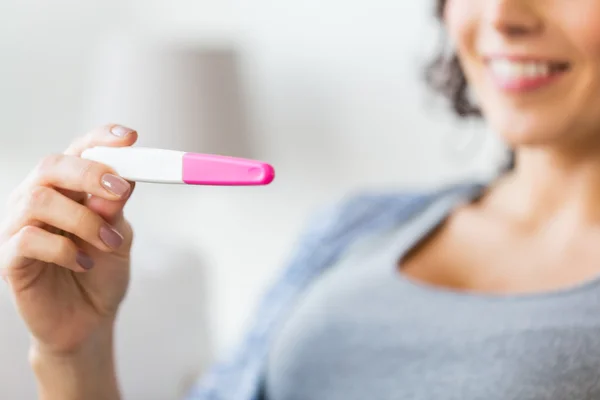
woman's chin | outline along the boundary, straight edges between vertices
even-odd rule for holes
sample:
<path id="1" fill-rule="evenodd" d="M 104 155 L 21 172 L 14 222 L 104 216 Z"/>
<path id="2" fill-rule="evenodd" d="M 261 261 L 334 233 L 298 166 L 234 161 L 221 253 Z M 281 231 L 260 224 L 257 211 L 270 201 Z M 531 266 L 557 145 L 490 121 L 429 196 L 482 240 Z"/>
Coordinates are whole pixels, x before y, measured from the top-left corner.
<path id="1" fill-rule="evenodd" d="M 500 137 L 510 148 L 540 146 L 547 146 L 560 143 L 563 141 L 560 135 L 552 135 L 547 132 L 536 132 L 528 131 L 524 132 L 506 131 L 500 132 Z"/>
<path id="2" fill-rule="evenodd" d="M 519 119 L 513 118 L 506 118 L 501 120 L 490 121 L 490 126 L 493 131 L 496 132 L 505 143 L 511 147 L 528 146 L 547 146 L 558 145 L 570 141 L 566 134 L 570 131 L 559 122 L 548 119 L 532 118 L 523 118 Z"/>

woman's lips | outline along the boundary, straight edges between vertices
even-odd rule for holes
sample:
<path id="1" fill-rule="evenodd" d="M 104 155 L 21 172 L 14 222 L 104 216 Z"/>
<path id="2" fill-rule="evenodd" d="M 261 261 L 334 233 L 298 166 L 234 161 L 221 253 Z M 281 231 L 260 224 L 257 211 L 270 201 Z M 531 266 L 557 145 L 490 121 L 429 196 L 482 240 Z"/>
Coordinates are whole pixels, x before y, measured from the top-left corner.
<path id="1" fill-rule="evenodd" d="M 568 63 L 558 62 L 538 61 L 508 58 L 504 57 L 502 58 L 492 58 L 487 60 L 486 65 L 494 83 L 502 90 L 514 93 L 527 92 L 538 90 L 550 85 L 558 80 L 570 70 L 570 66 Z"/>

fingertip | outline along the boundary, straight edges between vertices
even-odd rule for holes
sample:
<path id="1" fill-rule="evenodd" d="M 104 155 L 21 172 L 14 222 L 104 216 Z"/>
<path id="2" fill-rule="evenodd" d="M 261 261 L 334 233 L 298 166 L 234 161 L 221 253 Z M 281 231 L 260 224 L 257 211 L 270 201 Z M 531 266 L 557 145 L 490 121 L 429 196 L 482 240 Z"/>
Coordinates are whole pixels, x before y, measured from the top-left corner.
<path id="1" fill-rule="evenodd" d="M 108 135 L 112 144 L 107 145 L 115 145 L 119 147 L 123 146 L 125 147 L 133 145 L 138 139 L 138 133 L 135 129 L 127 127 L 123 125 L 117 124 L 112 124 L 107 126 L 108 130 Z"/>
<path id="2" fill-rule="evenodd" d="M 122 125 L 116 124 L 113 124 L 109 125 L 109 131 L 112 135 L 121 139 L 129 138 L 134 135 L 137 135 L 137 132 L 133 129 Z"/>
<path id="3" fill-rule="evenodd" d="M 84 272 L 86 272 L 90 270 L 94 267 L 95 263 L 93 259 L 87 254 L 81 250 L 78 250 L 76 257 L 77 264 L 82 268 Z"/>
<path id="4" fill-rule="evenodd" d="M 107 247 L 109 251 L 115 251 L 119 249 L 123 244 L 125 240 L 124 235 L 111 225 L 105 224 L 100 228 L 99 235 L 101 240 Z"/>
<path id="5" fill-rule="evenodd" d="M 131 190 L 131 184 L 127 181 L 116 174 L 110 173 L 106 173 L 101 176 L 100 181 L 101 185 L 111 196 L 115 196 L 118 200 L 122 200 L 128 198 Z"/>
<path id="6" fill-rule="evenodd" d="M 133 145 L 138 140 L 138 134 L 136 130 L 120 124 L 109 124 L 97 128 L 90 132 L 85 136 L 81 137 L 71 144 L 63 154 L 80 156 L 86 150 L 98 146 L 125 147 Z"/>

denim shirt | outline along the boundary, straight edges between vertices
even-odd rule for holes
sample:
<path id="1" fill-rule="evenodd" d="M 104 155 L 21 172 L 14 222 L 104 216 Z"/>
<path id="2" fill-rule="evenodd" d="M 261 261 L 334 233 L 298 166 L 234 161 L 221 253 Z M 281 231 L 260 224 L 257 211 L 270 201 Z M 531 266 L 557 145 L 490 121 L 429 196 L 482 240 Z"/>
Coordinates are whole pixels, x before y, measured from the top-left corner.
<path id="1" fill-rule="evenodd" d="M 265 294 L 258 307 L 255 317 L 241 342 L 230 356 L 218 363 L 204 376 L 194 386 L 187 395 L 186 400 L 260 400 L 262 382 L 271 341 L 278 330 L 279 323 L 293 305 L 294 301 L 313 280 L 339 259 L 347 248 L 358 240 L 372 234 L 397 227 L 405 223 L 442 196 L 456 196 L 465 200 L 480 192 L 483 185 L 478 182 L 452 185 L 428 191 L 394 193 L 364 194 L 349 197 L 315 215 L 302 236 L 293 255 L 273 285 Z"/>

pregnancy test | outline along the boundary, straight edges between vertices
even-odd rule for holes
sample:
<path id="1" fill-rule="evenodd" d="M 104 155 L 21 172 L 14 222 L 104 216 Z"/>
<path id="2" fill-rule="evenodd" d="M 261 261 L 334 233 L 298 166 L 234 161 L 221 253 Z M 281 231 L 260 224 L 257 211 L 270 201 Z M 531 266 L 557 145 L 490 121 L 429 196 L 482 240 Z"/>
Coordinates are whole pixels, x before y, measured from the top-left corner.
<path id="1" fill-rule="evenodd" d="M 131 181 L 142 182 L 197 185 L 232 186 L 248 186 L 267 185 L 273 181 L 275 175 L 273 167 L 266 163 L 254 160 L 217 155 L 193 153 L 162 149 L 139 147 L 94 147 L 83 152 L 82 158 L 102 163 L 112 168 L 123 178 Z"/>

